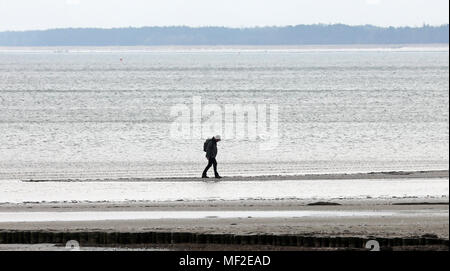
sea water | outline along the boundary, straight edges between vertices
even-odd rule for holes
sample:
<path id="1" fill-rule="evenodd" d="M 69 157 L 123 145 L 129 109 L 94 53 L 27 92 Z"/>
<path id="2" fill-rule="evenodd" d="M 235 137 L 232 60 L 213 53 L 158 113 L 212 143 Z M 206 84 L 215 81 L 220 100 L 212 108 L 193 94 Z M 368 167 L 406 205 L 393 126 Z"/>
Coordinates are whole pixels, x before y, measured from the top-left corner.
<path id="1" fill-rule="evenodd" d="M 221 175 L 246 175 L 324 173 L 448 169 L 449 125 L 449 56 L 448 45 L 437 46 L 358 47 L 288 47 L 206 47 L 202 48 L 176 47 L 40 48 L 0 48 L 0 179 L 40 179 L 199 176 L 206 163 L 203 150 L 203 138 L 187 138 L 171 134 L 170 129 L 176 118 L 169 113 L 175 104 L 183 104 L 191 108 L 193 97 L 200 97 L 203 104 L 278 105 L 278 144 L 270 150 L 259 148 L 261 138 L 225 138 L 219 144 L 218 162 Z"/>

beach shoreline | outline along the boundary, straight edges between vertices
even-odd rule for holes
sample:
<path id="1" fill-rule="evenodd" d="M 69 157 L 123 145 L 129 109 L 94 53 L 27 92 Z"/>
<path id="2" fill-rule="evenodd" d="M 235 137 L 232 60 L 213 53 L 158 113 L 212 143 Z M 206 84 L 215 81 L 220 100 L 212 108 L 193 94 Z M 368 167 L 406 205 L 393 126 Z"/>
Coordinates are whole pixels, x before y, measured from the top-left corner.
<path id="1" fill-rule="evenodd" d="M 356 216 L 317 216 L 269 218 L 239 217 L 231 218 L 207 217 L 199 219 L 141 219 L 119 220 L 81 221 L 4 222 L 0 223 L 0 230 L 38 230 L 53 231 L 57 230 L 74 231 L 94 230 L 111 231 L 186 231 L 200 233 L 227 233 L 242 234 L 246 233 L 283 234 L 310 234 L 346 236 L 356 236 L 367 235 L 383 237 L 403 237 L 420 236 L 424 234 L 431 234 L 448 239 L 449 235 L 448 226 L 448 197 L 439 199 L 423 199 L 425 198 L 383 200 L 379 199 L 359 200 L 335 200 L 323 202 L 319 202 L 300 200 L 259 200 L 237 201 L 203 201 L 181 202 L 146 202 L 62 203 L 18 204 L 0 204 L 0 213 L 35 212 L 170 212 L 178 211 L 195 212 L 207 211 L 212 213 L 216 212 L 263 211 L 293 211 L 338 212 L 371 212 L 375 213 L 391 212 L 392 215 L 369 216 L 365 217 Z"/>
<path id="2" fill-rule="evenodd" d="M 73 221 L 9 222 L 0 222 L 0 249 L 11 250 L 16 248 L 10 244 L 21 244 L 20 249 L 45 249 L 37 244 L 51 243 L 63 248 L 65 240 L 77 240 L 87 250 L 121 250 L 130 248 L 154 250 L 166 249 L 173 250 L 220 250 L 224 249 L 245 250 L 317 250 L 364 249 L 364 244 L 369 240 L 377 240 L 381 245 L 383 250 L 448 250 L 449 229 L 448 216 L 449 208 L 448 199 L 423 202 L 421 198 L 415 201 L 337 202 L 333 204 L 314 204 L 289 200 L 275 201 L 227 202 L 171 202 L 147 204 L 113 203 L 73 205 L 38 205 L 0 206 L 0 212 L 25 212 L 29 214 L 33 212 L 127 212 L 131 211 L 144 212 L 197 212 L 206 210 L 212 213 L 227 211 L 274 211 L 289 210 L 315 212 L 355 212 L 372 212 L 374 216 L 319 216 L 267 218 L 250 217 L 221 218 L 212 216 L 198 219 L 145 219 Z M 389 211 L 393 215 L 381 215 Z M 62 248 L 54 247 L 48 250 L 57 250 Z"/>
<path id="3" fill-rule="evenodd" d="M 89 201 L 0 203 L 0 214 L 7 218 L 9 213 L 31 215 L 41 213 L 56 214 L 67 213 L 116 214 L 133 212 L 142 213 L 170 213 L 183 212 L 195 214 L 201 212 L 208 212 L 213 215 L 199 218 L 119 219 L 69 221 L 30 221 L 0 222 L 0 250 L 29 249 L 60 249 L 64 244 L 60 236 L 67 238 L 79 238 L 83 246 L 101 250 L 127 249 L 212 250 L 231 249 L 256 250 L 311 250 L 362 249 L 367 240 L 380 240 L 384 249 L 412 250 L 448 249 L 449 229 L 449 195 L 429 196 L 344 198 L 293 198 L 224 200 L 219 198 L 203 200 L 172 200 L 160 201 L 140 200 L 118 201 Z M 448 170 L 434 171 L 360 173 L 356 174 L 341 174 L 250 177 L 225 177 L 222 182 L 265 180 L 293 181 L 316 180 L 351 180 L 365 179 L 369 180 L 390 179 L 400 182 L 418 178 L 434 180 L 441 178 L 448 178 Z M 286 212 L 311 213 L 314 215 L 277 217 L 265 217 L 251 216 L 255 213 Z M 146 179 L 147 183 L 174 182 L 196 182 L 205 180 L 192 178 Z M 219 217 L 223 212 L 249 213 L 249 216 Z M 57 248 L 44 243 L 58 243 Z M 111 235 L 115 237 L 109 241 L 103 240 Z M 35 240 L 30 239 L 33 234 L 39 237 Z M 63 184 L 67 181 L 52 181 Z M 92 237 L 78 237 L 84 234 Z M 213 178 L 206 182 L 216 182 Z M 370 213 L 366 216 L 360 213 Z"/>
<path id="4" fill-rule="evenodd" d="M 224 176 L 220 181 L 252 181 L 256 180 L 261 181 L 268 180 L 272 181 L 293 180 L 323 180 L 366 179 L 383 179 L 387 178 L 391 179 L 410 178 L 449 178 L 449 170 L 427 170 L 425 171 L 396 171 L 374 172 L 348 173 L 334 173 L 318 174 L 266 175 L 242 176 Z M 83 179 L 22 179 L 21 182 L 127 182 L 168 182 L 197 181 L 219 181 L 213 178 L 203 179 L 199 177 L 166 177 L 158 178 L 113 178 L 91 179 L 87 178 Z"/>

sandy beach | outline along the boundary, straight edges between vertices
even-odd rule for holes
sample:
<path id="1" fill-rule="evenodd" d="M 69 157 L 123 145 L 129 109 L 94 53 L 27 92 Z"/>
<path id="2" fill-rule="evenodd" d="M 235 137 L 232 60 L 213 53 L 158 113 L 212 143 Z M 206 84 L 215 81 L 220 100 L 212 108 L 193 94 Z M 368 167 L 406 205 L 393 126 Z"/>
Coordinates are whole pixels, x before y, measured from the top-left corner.
<path id="1" fill-rule="evenodd" d="M 447 245 L 440 245 L 432 249 L 448 249 L 449 228 L 448 217 L 448 198 L 436 200 L 425 199 L 380 201 L 333 201 L 333 205 L 314 204 L 295 200 L 271 200 L 220 202 L 214 201 L 210 202 L 116 203 L 50 204 L 5 205 L 0 208 L 0 212 L 24 212 L 28 215 L 32 212 L 111 212 L 115 211 L 126 212 L 134 211 L 141 212 L 152 212 L 156 211 L 173 212 L 187 211 L 191 212 L 210 211 L 219 213 L 225 211 L 237 212 L 242 211 L 303 211 L 316 212 L 316 216 L 271 218 L 244 217 L 228 218 L 220 218 L 212 216 L 196 219 L 143 219 L 121 220 L 80 221 L 4 222 L 0 223 L 0 232 L 11 232 L 20 233 L 33 232 L 57 234 L 78 233 L 124 234 L 139 233 L 183 234 L 223 236 L 279 236 L 290 235 L 316 239 L 321 238 L 331 238 L 371 240 L 386 239 L 418 240 L 425 238 L 440 240 L 447 240 Z M 88 242 L 86 237 L 81 245 L 96 248 L 117 248 L 176 249 L 220 250 L 224 249 L 243 250 L 270 250 L 289 249 L 294 250 L 331 249 L 327 247 L 311 248 L 302 246 L 272 245 L 218 244 L 213 241 L 208 245 L 201 242 L 184 241 L 179 244 L 170 240 L 166 241 L 137 242 L 127 241 L 123 244 L 116 243 L 105 245 Z M 320 216 L 321 212 L 331 212 L 338 214 L 342 212 L 353 212 L 354 216 Z M 52 250 L 52 247 L 43 248 L 35 245 L 22 245 L 21 249 L 45 249 Z M 410 246 L 414 249 L 430 249 L 430 246 Z M 358 212 L 370 212 L 372 216 L 358 216 Z M 3 249 L 11 250 L 15 248 L 4 245 Z M 408 249 L 401 245 L 398 250 Z"/>
<path id="2" fill-rule="evenodd" d="M 190 231 L 200 233 L 223 233 L 246 234 L 256 233 L 271 234 L 307 234 L 311 235 L 401 237 L 421 236 L 425 234 L 432 234 L 442 238 L 449 238 L 448 223 L 448 198 L 436 200 L 420 201 L 426 199 L 379 201 L 333 201 L 334 205 L 316 205 L 312 202 L 307 203 L 295 200 L 272 200 L 217 202 L 194 202 L 104 203 L 21 205 L 8 205 L 0 207 L 0 212 L 71 212 L 154 211 L 189 211 L 193 212 L 206 211 L 283 211 L 287 210 L 306 211 L 318 211 L 318 216 L 271 218 L 254 218 L 250 216 L 245 218 L 240 217 L 223 219 L 212 216 L 200 219 L 160 219 L 89 221 L 28 222 L 0 223 L 0 229 L 5 230 L 59 230 L 82 231 L 88 230 L 117 231 L 174 231 L 183 232 Z M 319 216 L 322 211 L 332 211 L 336 213 L 350 211 L 355 212 L 355 216 Z M 372 212 L 373 216 L 358 216 L 357 212 L 361 211 Z M 383 212 L 394 212 L 393 214 L 383 215 Z"/>
<path id="3" fill-rule="evenodd" d="M 222 199 L 149 201 L 144 200 L 118 201 L 45 202 L 7 203 L 0 204 L 0 232 L 25 232 L 29 231 L 50 232 L 145 233 L 187 233 L 205 235 L 280 236 L 285 235 L 307 236 L 314 238 L 358 238 L 362 239 L 391 238 L 414 239 L 426 238 L 446 240 L 448 249 L 449 227 L 448 191 L 442 191 L 443 195 L 397 197 L 335 198 L 295 198 L 226 200 Z M 314 180 L 320 182 L 324 180 L 377 180 L 385 178 L 406 182 L 416 178 L 427 178 L 448 183 L 448 170 L 424 172 L 397 172 L 358 174 L 309 175 L 299 176 L 235 177 L 223 178 L 224 182 L 231 182 L 263 180 L 295 181 Z M 201 249 L 212 249 L 214 245 L 209 246 L 185 243 L 178 246 L 171 245 L 170 249 L 196 248 Z M 185 179 L 161 179 L 156 182 L 181 182 Z M 64 217 L 59 221 L 51 221 L 57 212 Z M 12 218 L 15 214 L 22 214 L 15 222 Z M 71 219 L 65 219 L 64 214 L 72 213 Z M 154 214 L 163 214 L 167 217 L 155 217 Z M 143 214 L 150 215 L 146 217 L 132 217 Z M 61 180 L 56 182 L 74 182 Z M 145 180 L 150 183 L 156 180 Z M 270 246 L 265 249 L 275 248 Z"/>

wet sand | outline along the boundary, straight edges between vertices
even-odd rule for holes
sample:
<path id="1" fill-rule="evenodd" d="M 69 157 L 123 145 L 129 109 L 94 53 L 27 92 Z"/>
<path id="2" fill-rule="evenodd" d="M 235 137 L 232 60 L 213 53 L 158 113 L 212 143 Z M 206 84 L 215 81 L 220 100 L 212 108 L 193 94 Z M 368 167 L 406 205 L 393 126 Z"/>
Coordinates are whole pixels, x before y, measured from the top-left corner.
<path id="1" fill-rule="evenodd" d="M 76 204 L 71 203 L 59 204 L 52 203 L 40 204 L 8 204 L 0 206 L 0 212 L 45 212 L 96 211 L 100 212 L 117 211 L 179 211 L 207 211 L 211 212 L 234 211 L 312 211 L 343 212 L 372 212 L 371 216 L 337 216 L 267 217 L 259 218 L 251 217 L 219 218 L 212 215 L 206 218 L 186 219 L 140 219 L 118 220 L 82 221 L 27 222 L 6 222 L 0 223 L 0 230 L 33 230 L 56 231 L 123 231 L 127 232 L 158 231 L 208 233 L 249 234 L 305 234 L 317 236 L 366 236 L 389 237 L 415 237 L 430 234 L 442 238 L 449 239 L 448 198 L 436 199 L 402 199 L 385 201 L 381 200 L 336 200 L 332 201 L 335 205 L 326 204 L 312 205 L 313 201 L 291 200 L 214 201 L 173 202 L 97 203 L 90 203 Z"/>
<path id="2" fill-rule="evenodd" d="M 430 170 L 428 171 L 399 171 L 379 172 L 357 173 L 344 173 L 322 174 L 286 175 L 272 175 L 250 176 L 223 176 L 222 181 L 252 181 L 256 180 L 261 181 L 268 180 L 272 181 L 291 180 L 332 180 L 355 179 L 383 179 L 406 178 L 442 178 L 449 177 L 449 170 Z M 108 182 L 112 182 L 116 181 L 121 182 L 126 181 L 135 182 L 140 181 L 147 182 L 168 181 L 172 182 L 183 181 L 218 181 L 214 178 L 205 179 L 192 177 L 169 177 L 167 178 L 124 178 L 102 179 L 27 179 L 21 181 L 28 182 L 87 182 L 92 181 L 96 182 L 101 181 Z"/>
<path id="3" fill-rule="evenodd" d="M 433 197 L 367 198 L 363 199 L 341 198 L 321 200 L 317 199 L 287 199 L 215 200 L 171 201 L 86 202 L 0 203 L 0 213 L 17 212 L 129 212 L 166 212 L 175 211 L 196 212 L 205 211 L 210 213 L 229 211 L 243 212 L 260 211 L 297 211 L 339 213 L 345 212 L 350 213 L 371 212 L 371 216 L 342 216 L 338 215 L 289 217 L 233 217 L 223 218 L 212 215 L 202 218 L 177 218 L 77 221 L 6 222 L 0 223 L 0 233 L 5 231 L 24 232 L 28 231 L 51 232 L 63 232 L 142 233 L 148 232 L 204 234 L 259 235 L 267 236 L 298 235 L 319 238 L 341 237 L 370 239 L 371 238 L 408 238 L 416 240 L 427 238 L 446 240 L 448 249 L 449 229 L 449 203 L 448 191 L 442 191 L 447 196 Z M 371 178 L 378 179 L 382 176 L 394 178 L 448 178 L 448 171 L 434 171 L 432 172 L 388 173 L 332 175 L 327 177 L 351 179 Z M 185 249 L 214 249 L 216 245 L 184 244 Z M 273 245 L 265 248 L 259 246 L 254 249 L 276 249 Z M 292 176 L 280 176 L 280 179 L 293 180 Z M 170 249 L 181 249 L 180 246 L 165 246 Z M 228 249 L 231 245 L 216 248 Z M 325 175 L 321 175 L 316 179 L 323 179 Z M 300 178 L 313 179 L 309 176 Z M 273 176 L 267 178 L 273 181 Z M 8 245 L 2 248 L 8 249 Z"/>

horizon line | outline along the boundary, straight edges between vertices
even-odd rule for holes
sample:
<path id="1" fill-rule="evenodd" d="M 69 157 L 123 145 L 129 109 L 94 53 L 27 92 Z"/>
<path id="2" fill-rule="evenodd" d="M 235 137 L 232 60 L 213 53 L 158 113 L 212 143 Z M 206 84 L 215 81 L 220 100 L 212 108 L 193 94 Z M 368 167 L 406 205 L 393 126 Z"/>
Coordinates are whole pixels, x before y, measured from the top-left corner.
<path id="1" fill-rule="evenodd" d="M 76 29 L 87 29 L 108 30 L 121 29 L 125 29 L 158 28 L 199 28 L 217 28 L 240 29 L 247 29 L 270 28 L 282 28 L 302 26 L 337 26 L 337 25 L 353 27 L 372 27 L 386 29 L 395 28 L 393 29 L 404 28 L 415 28 L 434 27 L 438 27 L 449 26 L 449 23 L 435 24 L 435 25 L 424 23 L 420 26 L 402 25 L 404 26 L 382 26 L 370 24 L 359 24 L 351 25 L 353 24 L 335 23 L 315 23 L 313 24 L 306 24 L 284 25 L 266 25 L 244 26 L 230 26 L 208 25 L 195 26 L 189 25 L 159 25 L 137 26 L 128 26 L 106 27 L 79 27 L 75 26 L 71 27 L 62 27 L 39 29 L 15 30 L 0 30 L 0 33 L 5 32 L 20 32 L 43 31 L 61 30 Z"/>

